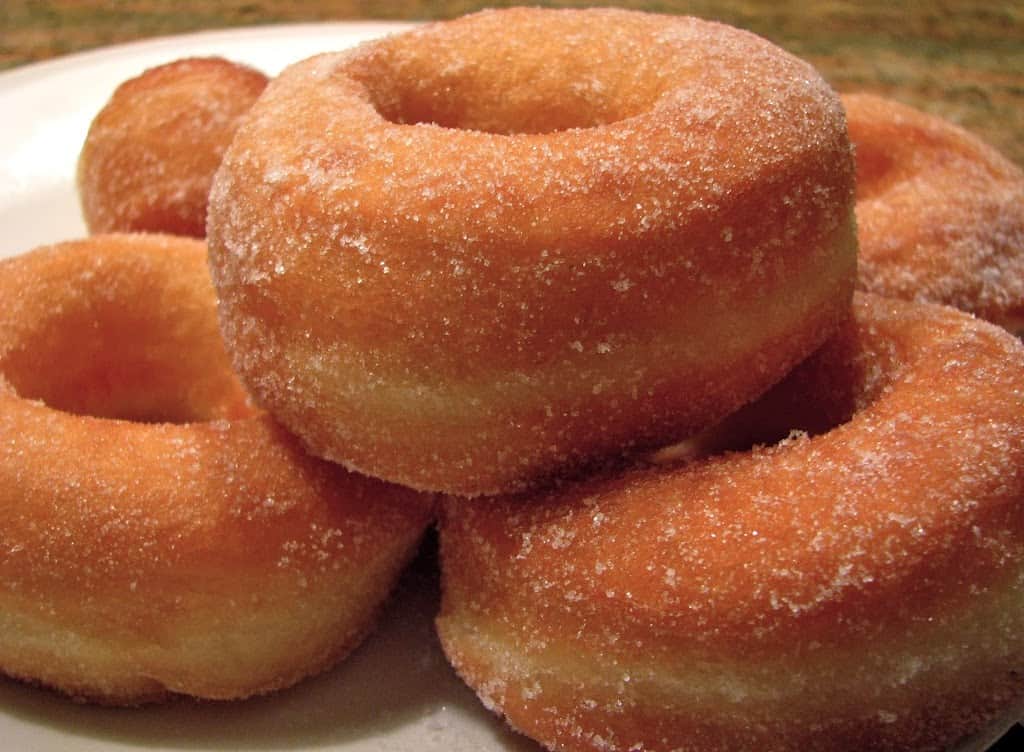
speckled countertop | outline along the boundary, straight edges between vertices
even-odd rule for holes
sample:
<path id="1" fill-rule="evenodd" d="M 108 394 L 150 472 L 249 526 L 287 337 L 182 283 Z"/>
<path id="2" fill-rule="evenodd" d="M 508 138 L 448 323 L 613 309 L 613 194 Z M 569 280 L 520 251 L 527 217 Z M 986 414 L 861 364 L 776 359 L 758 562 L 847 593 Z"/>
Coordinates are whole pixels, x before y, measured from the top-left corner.
<path id="1" fill-rule="evenodd" d="M 614 3 L 586 2 L 534 3 L 563 6 L 611 5 L 718 19 L 750 30 L 813 62 L 839 91 L 868 90 L 889 95 L 957 122 L 982 137 L 1019 164 L 1024 164 L 1024 5 L 1021 1 L 935 0 L 917 3 L 894 0 L 816 0 L 702 0 L 667 2 L 622 1 Z M 379 2 L 357 0 L 1 0 L 0 5 L 0 68 L 9 68 L 83 50 L 138 39 L 208 29 L 265 24 L 358 19 L 402 19 L 421 20 L 452 17 L 480 8 L 517 4 L 469 2 L 459 0 Z"/>

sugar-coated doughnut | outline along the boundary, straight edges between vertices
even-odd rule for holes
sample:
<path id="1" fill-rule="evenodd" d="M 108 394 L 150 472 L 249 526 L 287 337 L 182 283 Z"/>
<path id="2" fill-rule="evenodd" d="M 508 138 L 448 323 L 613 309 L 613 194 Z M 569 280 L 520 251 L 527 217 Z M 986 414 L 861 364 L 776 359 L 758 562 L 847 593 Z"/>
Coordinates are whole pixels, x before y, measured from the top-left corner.
<path id="1" fill-rule="evenodd" d="M 689 434 L 763 392 L 824 340 L 848 309 L 855 273 L 852 159 L 839 100 L 811 67 L 750 34 L 700 20 L 615 10 L 514 10 L 482 12 L 296 64 L 272 82 L 240 129 L 215 179 L 209 210 L 210 254 L 224 330 L 234 364 L 254 396 L 320 456 L 410 487 L 472 495 L 522 488 L 540 477 Z"/>
<path id="2" fill-rule="evenodd" d="M 251 409 L 222 349 L 203 243 L 185 238 L 110 235 L 48 247 L 0 263 L 0 633 L 0 671 L 83 698 L 111 704 L 137 704 L 177 693 L 217 699 L 239 698 L 285 687 L 341 658 L 361 639 L 432 516 L 431 498 L 354 474 L 306 455 L 296 441 L 265 413 Z"/>
<path id="3" fill-rule="evenodd" d="M 858 295 L 854 320 L 779 388 L 809 416 L 842 422 L 813 436 L 796 432 L 776 445 L 603 477 L 530 496 L 502 497 L 482 503 L 452 497 L 443 504 L 441 535 L 443 601 L 438 627 L 447 655 L 488 706 L 526 734 L 557 750 L 943 750 L 1024 698 L 1024 345 L 1002 329 L 946 307 Z"/>
<path id="4" fill-rule="evenodd" d="M 847 113 L 850 136 L 855 145 L 857 169 L 857 215 L 860 246 L 859 287 L 867 291 L 900 298 L 954 305 L 1024 335 L 1024 172 L 974 136 L 947 121 L 891 100 L 868 94 L 848 94 L 841 97 Z"/>
<path id="5" fill-rule="evenodd" d="M 150 69 L 120 85 L 92 122 L 79 159 L 77 177 L 79 196 L 86 225 L 91 233 L 145 231 L 204 237 L 208 194 L 213 175 L 239 123 L 268 83 L 264 73 L 218 57 L 182 59 Z"/>

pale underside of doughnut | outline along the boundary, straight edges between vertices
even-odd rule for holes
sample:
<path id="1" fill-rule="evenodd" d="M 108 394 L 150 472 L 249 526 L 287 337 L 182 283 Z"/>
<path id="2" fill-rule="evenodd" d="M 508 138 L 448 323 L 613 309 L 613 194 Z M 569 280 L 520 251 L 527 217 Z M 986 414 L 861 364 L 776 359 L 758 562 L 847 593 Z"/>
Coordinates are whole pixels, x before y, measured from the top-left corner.
<path id="1" fill-rule="evenodd" d="M 729 431 L 740 446 L 768 422 L 783 437 L 788 430 L 814 428 L 818 435 L 794 434 L 777 445 L 596 479 L 534 496 L 502 497 L 485 504 L 446 500 L 442 526 L 443 602 L 437 628 L 454 666 L 489 707 L 522 731 L 557 750 L 789 750 L 946 749 L 1024 696 L 1024 348 L 1003 331 L 947 309 L 861 296 L 855 303 L 856 319 L 824 348 L 745 416 L 760 424 L 752 429 L 737 418 Z M 823 412 L 840 426 L 820 425 Z"/>
<path id="2" fill-rule="evenodd" d="M 891 100 L 865 94 L 849 94 L 842 96 L 857 157 L 857 214 L 860 249 L 859 287 L 867 291 L 900 298 L 951 305 L 973 313 L 1015 332 L 1024 332 L 1024 172 L 974 136 L 944 120 Z"/>
<path id="3" fill-rule="evenodd" d="M 215 181 L 210 213 L 211 259 L 225 333 L 236 367 L 256 396 L 315 452 L 353 468 L 418 487 L 478 495 L 523 486 L 554 470 L 620 451 L 665 443 L 717 419 L 770 386 L 832 331 L 848 305 L 855 265 L 851 161 L 840 108 L 813 70 L 749 35 L 686 19 L 607 11 L 585 14 L 520 11 L 484 14 L 295 65 L 274 82 L 240 132 Z"/>
<path id="4" fill-rule="evenodd" d="M 0 321 L 0 671 L 89 701 L 134 705 L 179 693 L 214 699 L 233 699 L 284 688 L 340 659 L 360 641 L 432 516 L 431 498 L 361 477 L 307 456 L 296 441 L 265 414 L 253 409 L 231 370 L 220 339 L 202 242 L 155 236 L 96 236 L 90 240 L 51 247 L 0 263 L 0 295 L 6 307 Z"/>

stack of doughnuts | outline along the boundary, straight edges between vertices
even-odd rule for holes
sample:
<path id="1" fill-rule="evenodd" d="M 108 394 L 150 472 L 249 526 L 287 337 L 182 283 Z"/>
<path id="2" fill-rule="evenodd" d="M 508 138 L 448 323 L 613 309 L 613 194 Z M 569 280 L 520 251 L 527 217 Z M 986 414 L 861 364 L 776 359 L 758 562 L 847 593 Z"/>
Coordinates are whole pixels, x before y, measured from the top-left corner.
<path id="1" fill-rule="evenodd" d="M 488 708 L 551 750 L 945 750 L 1024 698 L 1024 345 L 1004 329 L 943 304 L 956 305 L 1012 329 L 1020 319 L 1024 274 L 1023 175 L 962 131 L 879 98 L 836 95 L 812 68 L 755 36 L 711 22 L 610 9 L 576 11 L 516 9 L 478 13 L 295 64 L 244 105 L 211 184 L 202 242 L 147 235 L 109 235 L 38 251 L 0 266 L 0 293 L 18 313 L 0 322 L 0 509 L 5 537 L 0 555 L 0 669 L 86 698 L 129 704 L 173 693 L 236 698 L 285 686 L 343 656 L 362 635 L 433 514 L 439 492 L 442 600 L 436 628 L 448 659 Z M 79 163 L 83 203 L 104 181 L 95 126 Z M 52 442 L 84 459 L 53 468 Z M 40 366 L 58 356 L 70 364 L 58 374 Z M 968 195 L 940 199 L 959 178 Z M 107 343 L 135 332 L 122 353 Z M 103 431 L 102 451 L 83 431 Z"/>

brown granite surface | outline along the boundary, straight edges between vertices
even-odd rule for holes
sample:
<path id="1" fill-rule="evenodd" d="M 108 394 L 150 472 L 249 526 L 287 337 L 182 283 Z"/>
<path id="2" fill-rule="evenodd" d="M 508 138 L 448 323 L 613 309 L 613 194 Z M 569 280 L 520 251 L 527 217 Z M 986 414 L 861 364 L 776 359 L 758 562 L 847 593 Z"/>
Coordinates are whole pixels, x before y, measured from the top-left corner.
<path id="1" fill-rule="evenodd" d="M 721 20 L 753 31 L 812 61 L 840 91 L 869 90 L 884 93 L 959 122 L 1024 166 L 1024 1 L 1000 2 L 989 0 L 932 0 L 928 2 L 820 0 L 694 0 L 690 2 L 621 2 L 611 3 L 589 2 L 533 3 L 559 6 L 614 5 L 670 13 L 686 13 Z M 207 29 L 261 24 L 350 19 L 430 19 L 451 17 L 480 8 L 516 4 L 499 2 L 484 3 L 451 0 L 382 2 L 341 0 L 0 0 L 0 69 L 88 49 L 137 39 Z"/>

